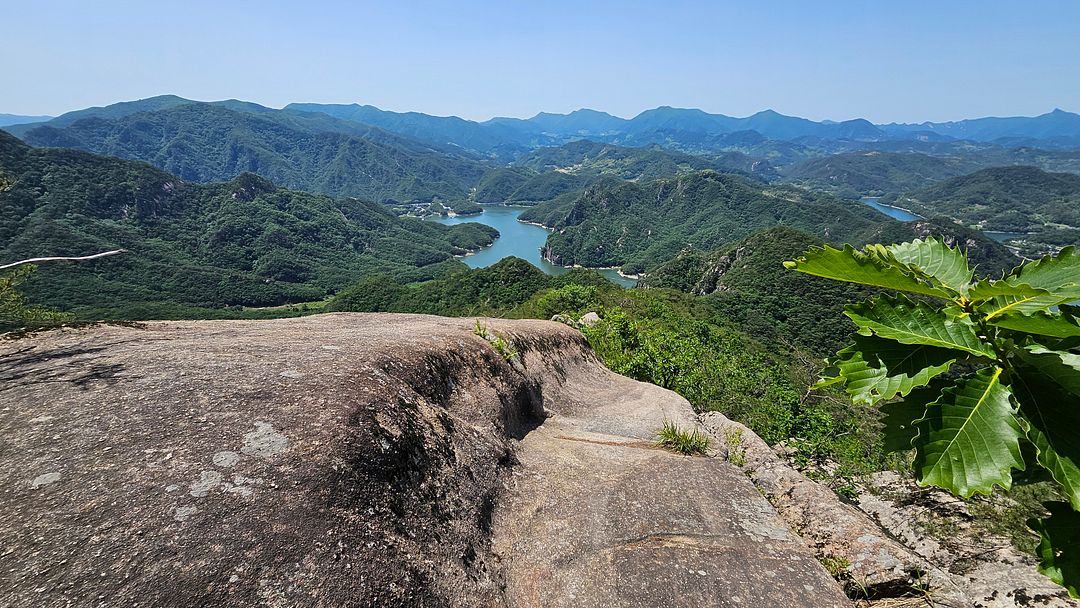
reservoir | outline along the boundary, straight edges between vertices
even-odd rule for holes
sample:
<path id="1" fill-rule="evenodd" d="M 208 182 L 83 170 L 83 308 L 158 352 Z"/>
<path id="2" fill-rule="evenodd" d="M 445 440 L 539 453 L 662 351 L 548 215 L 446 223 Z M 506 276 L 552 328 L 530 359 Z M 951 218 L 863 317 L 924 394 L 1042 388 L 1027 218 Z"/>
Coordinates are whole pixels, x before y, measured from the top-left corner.
<path id="1" fill-rule="evenodd" d="M 913 221 L 918 219 L 922 219 L 922 217 L 900 208 L 879 203 L 877 197 L 862 197 L 860 202 L 894 219 L 905 222 Z M 983 231 L 983 234 L 989 238 L 999 243 L 1005 243 L 1008 241 L 1022 238 L 1028 235 L 1026 233 L 995 231 Z"/>
<path id="2" fill-rule="evenodd" d="M 903 209 L 879 203 L 877 197 L 864 197 L 859 200 L 864 204 L 894 219 L 905 222 L 913 221 L 918 219 L 922 219 L 920 216 Z"/>
<path id="3" fill-rule="evenodd" d="M 513 206 L 485 205 L 483 213 L 479 215 L 448 217 L 436 217 L 429 220 L 448 225 L 471 222 L 480 223 L 493 227 L 499 231 L 500 236 L 493 245 L 461 259 L 472 268 L 487 267 L 506 257 L 513 256 L 526 260 L 546 273 L 556 275 L 566 273 L 568 269 L 548 262 L 540 258 L 540 249 L 544 244 L 549 233 L 548 229 L 535 225 L 522 223 L 517 219 L 527 207 Z M 636 280 L 623 277 L 613 269 L 597 270 L 611 281 L 625 287 L 631 287 L 636 284 Z"/>

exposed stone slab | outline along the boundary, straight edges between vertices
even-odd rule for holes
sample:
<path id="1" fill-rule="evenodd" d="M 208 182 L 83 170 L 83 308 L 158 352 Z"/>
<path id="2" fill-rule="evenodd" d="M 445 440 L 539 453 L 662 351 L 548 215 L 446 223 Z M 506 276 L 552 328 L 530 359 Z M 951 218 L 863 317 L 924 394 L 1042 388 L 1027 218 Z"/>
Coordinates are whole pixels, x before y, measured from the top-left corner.
<path id="1" fill-rule="evenodd" d="M 505 564 L 508 605 L 515 607 L 785 606 L 822 608 L 851 605 L 842 590 L 740 471 L 719 458 L 679 456 L 655 446 L 656 432 L 667 418 L 692 429 L 697 423 L 688 403 L 676 394 L 597 369 L 587 378 L 569 378 L 572 394 L 559 393 L 545 404 L 552 416 L 525 437 L 515 451 L 522 466 L 515 471 L 509 492 L 495 511 L 495 547 Z"/>
<path id="2" fill-rule="evenodd" d="M 617 376 L 602 367 L 577 330 L 546 321 L 481 321 L 510 339 L 519 355 L 509 361 L 473 332 L 475 320 L 403 315 L 338 315 L 271 321 L 168 322 L 58 330 L 0 344 L 0 559 L 0 605 L 7 606 L 655 606 L 840 606 L 844 596 L 743 475 L 720 459 L 679 457 L 652 446 L 653 434 L 665 418 L 695 424 L 687 403 L 668 391 Z"/>

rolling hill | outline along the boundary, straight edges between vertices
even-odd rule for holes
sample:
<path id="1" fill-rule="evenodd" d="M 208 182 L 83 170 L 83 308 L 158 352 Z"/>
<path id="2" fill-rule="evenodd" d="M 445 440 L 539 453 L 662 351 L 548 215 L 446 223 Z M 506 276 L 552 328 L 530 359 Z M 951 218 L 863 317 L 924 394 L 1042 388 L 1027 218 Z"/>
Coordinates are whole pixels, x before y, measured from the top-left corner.
<path id="1" fill-rule="evenodd" d="M 39 302 L 85 314 L 137 318 L 184 315 L 190 307 L 261 306 L 318 299 L 371 273 L 388 273 L 404 281 L 428 279 L 465 266 L 451 256 L 492 243 L 498 232 L 477 224 L 445 225 L 395 217 L 384 206 L 356 199 L 343 200 L 280 188 L 249 172 L 224 183 L 191 184 L 145 163 L 102 156 L 74 150 L 33 148 L 6 134 L 0 133 L 0 172 L 14 179 L 14 186 L 0 194 L 0 260 L 14 260 L 43 255 L 78 255 L 119 248 L 130 253 L 82 265 L 52 265 L 42 268 L 29 286 L 29 295 Z"/>
<path id="2" fill-rule="evenodd" d="M 869 297 L 875 290 L 856 285 L 821 279 L 785 269 L 782 262 L 802 256 L 809 247 L 824 244 L 823 239 L 786 226 L 778 226 L 751 235 L 735 243 L 713 251 L 689 250 L 651 270 L 639 283 L 643 288 L 670 288 L 702 296 L 735 326 L 765 341 L 800 346 L 819 356 L 830 356 L 846 342 L 854 327 L 842 314 L 845 304 Z M 890 222 L 863 235 L 867 242 L 891 243 L 933 236 L 964 247 L 981 276 L 997 276 L 1021 262 L 1008 249 L 973 231 L 959 227 L 946 220 L 926 220 L 908 224 Z"/>
<path id="3" fill-rule="evenodd" d="M 870 151 L 861 151 L 835 154 L 806 160 L 784 169 L 784 180 L 801 185 L 823 189 L 846 197 L 875 196 L 920 188 L 939 181 L 962 174 L 974 169 L 973 163 L 961 159 L 930 156 L 925 154 Z"/>
<path id="4" fill-rule="evenodd" d="M 43 122 L 51 119 L 53 117 L 47 116 L 30 116 L 10 114 L 0 113 L 0 127 L 5 127 L 24 124 Z"/>
<path id="5" fill-rule="evenodd" d="M 764 178 L 774 177 L 775 173 L 769 163 L 737 152 L 705 156 L 687 154 L 654 146 L 634 148 L 601 143 L 588 140 L 579 140 L 562 146 L 537 149 L 517 161 L 514 165 L 538 171 L 558 171 L 569 174 L 588 177 L 611 176 L 629 180 L 648 180 L 708 169 L 757 175 Z"/>
<path id="6" fill-rule="evenodd" d="M 910 208 L 924 214 L 931 213 L 949 217 L 966 225 L 984 230 L 1020 233 L 1009 241 L 1026 255 L 1033 256 L 1053 251 L 1067 245 L 1080 244 L 1080 174 L 1047 172 L 1035 167 L 1011 166 L 985 169 L 950 179 L 928 187 L 885 199 L 889 203 Z"/>
<path id="7" fill-rule="evenodd" d="M 790 187 L 766 185 L 740 176 L 709 171 L 701 171 L 670 178 L 638 183 L 606 178 L 592 184 L 576 198 L 565 197 L 528 209 L 519 219 L 544 224 L 554 229 L 545 246 L 545 256 L 557 264 L 594 267 L 621 266 L 625 272 L 640 272 L 667 260 L 688 248 L 712 250 L 766 228 L 781 225 L 796 227 L 831 240 L 853 240 L 882 222 L 880 214 L 864 206 Z"/>

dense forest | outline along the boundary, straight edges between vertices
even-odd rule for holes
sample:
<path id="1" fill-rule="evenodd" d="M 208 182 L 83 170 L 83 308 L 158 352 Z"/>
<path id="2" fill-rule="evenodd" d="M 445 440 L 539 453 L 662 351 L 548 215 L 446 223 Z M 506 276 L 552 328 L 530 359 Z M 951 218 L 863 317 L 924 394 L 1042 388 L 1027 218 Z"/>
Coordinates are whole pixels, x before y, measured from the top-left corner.
<path id="1" fill-rule="evenodd" d="M 1031 233 L 1028 239 L 1032 242 L 1060 246 L 1080 241 L 1080 176 L 1067 173 L 1049 173 L 1034 167 L 1017 166 L 992 168 L 953 178 L 941 183 L 885 200 L 924 213 L 934 213 L 951 217 L 971 226 L 986 230 Z"/>
<path id="2" fill-rule="evenodd" d="M 871 150 L 869 151 L 849 152 L 809 159 L 786 168 L 784 174 L 786 180 L 796 184 L 823 189 L 845 197 L 874 196 L 920 188 L 936 182 L 972 171 L 977 167 L 974 163 L 953 157 L 937 157 L 919 153 L 884 152 Z"/>
<path id="3" fill-rule="evenodd" d="M 736 241 L 759 230 L 781 225 L 792 226 L 837 242 L 863 240 L 865 234 L 884 222 L 880 214 L 866 207 L 824 195 L 784 186 L 770 186 L 736 175 L 704 171 L 670 178 L 638 183 L 607 179 L 593 184 L 575 199 L 566 197 L 538 205 L 523 214 L 520 219 L 540 223 L 556 229 L 547 242 L 545 255 L 555 263 L 596 267 L 621 266 L 624 272 L 637 273 L 670 259 L 685 249 L 711 250 Z"/>
<path id="4" fill-rule="evenodd" d="M 841 315 L 845 304 L 869 296 L 874 290 L 849 284 L 823 281 L 816 278 L 790 272 L 782 266 L 784 261 L 797 258 L 810 247 L 825 244 L 822 239 L 789 227 L 775 227 L 752 235 L 722 249 L 710 252 L 689 250 L 651 270 L 638 286 L 648 288 L 669 288 L 704 297 L 721 315 L 735 326 L 763 341 L 793 344 L 821 358 L 830 355 L 846 343 L 851 324 Z M 892 223 L 893 230 L 876 234 L 871 242 L 887 242 L 952 233 L 950 241 L 963 243 L 982 276 L 997 277 L 1020 261 L 1003 247 L 989 240 L 977 240 L 972 232 L 960 236 L 952 226 L 926 221 L 916 226 L 914 234 L 906 224 Z"/>
<path id="5" fill-rule="evenodd" d="M 29 295 L 54 307 L 110 316 L 162 314 L 162 305 L 185 307 L 262 306 L 320 299 L 368 274 L 387 273 L 409 281 L 432 278 L 465 267 L 452 256 L 490 244 L 498 232 L 476 223 L 450 226 L 397 217 L 384 206 L 358 199 L 338 199 L 279 188 L 254 174 L 244 174 L 223 184 L 191 184 L 146 164 L 69 150 L 31 148 L 9 135 L 0 133 L 0 170 L 14 182 L 0 197 L 0 257 L 9 260 L 45 255 L 78 255 L 122 247 L 130 253 L 83 265 L 52 266 L 26 284 Z M 149 313 L 134 312 L 145 303 L 156 303 Z"/>
<path id="6" fill-rule="evenodd" d="M 1002 149 L 990 148 L 963 148 L 950 144 L 948 148 L 934 152 L 894 151 L 883 149 L 870 149 L 809 158 L 784 168 L 782 179 L 794 184 L 827 191 L 846 197 L 894 195 L 931 188 L 940 182 L 984 169 L 996 167 L 1029 166 L 1051 171 L 1080 172 L 1080 151 L 1048 151 L 1031 148 Z"/>
<path id="7" fill-rule="evenodd" d="M 252 172 L 286 187 L 337 196 L 358 196 L 377 202 L 464 198 L 490 167 L 470 155 L 448 149 L 440 149 L 366 125 L 334 119 L 322 114 L 242 111 L 216 104 L 188 103 L 111 118 L 92 116 L 54 126 L 50 123 L 17 131 L 26 142 L 34 146 L 74 148 L 112 156 L 145 161 L 190 182 L 226 181 L 243 172 Z"/>

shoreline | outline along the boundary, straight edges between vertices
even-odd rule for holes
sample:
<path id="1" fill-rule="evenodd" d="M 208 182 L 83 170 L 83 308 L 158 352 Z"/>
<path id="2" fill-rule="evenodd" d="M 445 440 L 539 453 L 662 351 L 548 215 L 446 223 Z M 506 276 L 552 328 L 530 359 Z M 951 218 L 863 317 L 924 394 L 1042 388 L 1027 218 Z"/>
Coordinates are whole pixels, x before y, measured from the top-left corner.
<path id="1" fill-rule="evenodd" d="M 518 222 L 523 224 L 535 226 L 542 228 L 550 232 L 554 232 L 555 229 L 542 224 L 537 222 L 533 222 L 519 219 L 517 219 Z"/>

